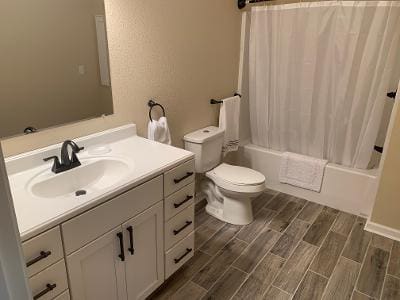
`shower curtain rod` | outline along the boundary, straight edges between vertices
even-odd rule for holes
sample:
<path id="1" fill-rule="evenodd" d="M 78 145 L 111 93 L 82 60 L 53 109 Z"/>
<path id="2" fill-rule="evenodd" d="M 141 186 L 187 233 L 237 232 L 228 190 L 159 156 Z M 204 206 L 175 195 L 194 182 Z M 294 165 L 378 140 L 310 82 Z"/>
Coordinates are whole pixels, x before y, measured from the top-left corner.
<path id="1" fill-rule="evenodd" d="M 269 0 L 238 0 L 238 8 L 241 9 L 246 8 L 244 7 L 248 4 L 256 3 L 265 2 L 271 1 Z"/>

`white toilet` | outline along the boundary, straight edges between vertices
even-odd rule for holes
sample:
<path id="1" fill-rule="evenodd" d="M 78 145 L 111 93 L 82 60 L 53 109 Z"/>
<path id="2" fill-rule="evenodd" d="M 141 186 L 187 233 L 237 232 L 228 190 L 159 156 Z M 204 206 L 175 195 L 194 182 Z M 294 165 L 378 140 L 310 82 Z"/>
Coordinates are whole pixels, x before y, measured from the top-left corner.
<path id="1" fill-rule="evenodd" d="M 201 183 L 201 189 L 206 195 L 208 203 L 205 210 L 211 215 L 225 222 L 238 225 L 245 225 L 253 222 L 253 215 L 251 203 L 252 199 L 260 195 L 265 189 L 265 179 L 264 175 L 254 170 L 248 168 L 230 165 L 225 163 L 220 164 L 221 162 L 224 131 L 215 126 L 210 126 L 188 134 L 184 136 L 185 145 L 185 149 L 195 153 L 195 167 L 196 173 L 205 173 L 207 178 Z"/>

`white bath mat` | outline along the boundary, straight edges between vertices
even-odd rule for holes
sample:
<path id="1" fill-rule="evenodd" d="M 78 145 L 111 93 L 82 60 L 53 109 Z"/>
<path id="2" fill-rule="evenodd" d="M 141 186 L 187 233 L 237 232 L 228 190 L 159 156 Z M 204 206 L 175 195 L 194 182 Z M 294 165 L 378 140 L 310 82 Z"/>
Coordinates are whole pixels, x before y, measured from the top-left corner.
<path id="1" fill-rule="evenodd" d="M 325 168 L 328 161 L 298 154 L 294 153 L 286 152 L 282 154 L 279 177 L 280 182 L 288 184 L 317 192 L 321 191 L 322 184 L 324 173 Z"/>

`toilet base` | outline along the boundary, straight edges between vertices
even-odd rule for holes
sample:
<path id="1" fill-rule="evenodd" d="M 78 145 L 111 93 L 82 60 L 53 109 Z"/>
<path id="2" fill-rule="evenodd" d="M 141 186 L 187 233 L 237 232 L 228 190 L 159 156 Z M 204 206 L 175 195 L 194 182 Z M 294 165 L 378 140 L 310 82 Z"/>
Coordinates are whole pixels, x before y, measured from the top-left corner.
<path id="1" fill-rule="evenodd" d="M 240 195 L 241 197 L 237 199 L 225 196 L 221 190 L 211 181 L 207 180 L 206 182 L 203 182 L 203 190 L 206 195 L 207 203 L 206 208 L 206 212 L 212 216 L 224 222 L 229 223 L 235 225 L 248 225 L 254 220 L 251 202 L 253 200 L 249 197 L 243 197 L 243 194 Z"/>
<path id="2" fill-rule="evenodd" d="M 253 222 L 254 219 L 251 204 L 251 199 L 248 199 L 247 203 L 243 203 L 241 206 L 243 200 L 230 200 L 228 205 L 224 205 L 224 208 L 218 207 L 208 204 L 206 206 L 206 212 L 212 216 L 224 222 L 235 225 L 247 225 Z"/>

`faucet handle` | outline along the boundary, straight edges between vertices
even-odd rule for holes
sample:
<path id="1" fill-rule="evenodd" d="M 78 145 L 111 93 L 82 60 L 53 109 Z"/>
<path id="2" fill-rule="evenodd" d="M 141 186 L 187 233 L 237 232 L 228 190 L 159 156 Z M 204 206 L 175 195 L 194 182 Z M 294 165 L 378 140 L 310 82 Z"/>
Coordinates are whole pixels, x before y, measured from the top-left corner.
<path id="1" fill-rule="evenodd" d="M 52 170 L 54 173 L 58 173 L 61 167 L 61 164 L 59 158 L 56 156 L 52 156 L 42 159 L 46 162 L 52 160 L 54 160 L 54 163 L 52 167 Z"/>
<path id="2" fill-rule="evenodd" d="M 59 162 L 59 158 L 56 156 L 52 156 L 45 158 L 42 160 L 46 162 L 49 161 L 53 159 L 55 163 L 56 162 Z"/>

